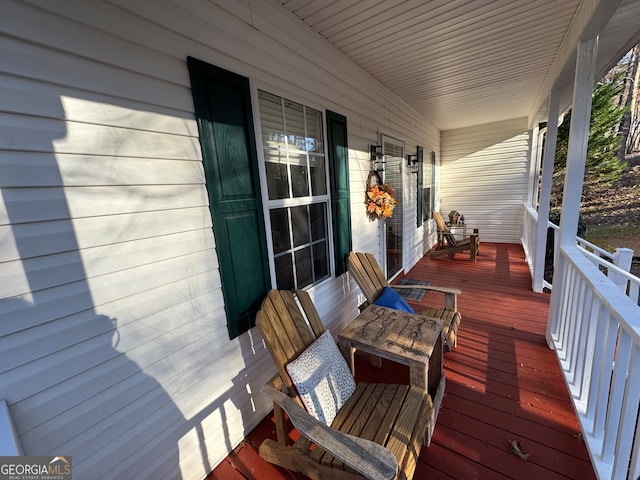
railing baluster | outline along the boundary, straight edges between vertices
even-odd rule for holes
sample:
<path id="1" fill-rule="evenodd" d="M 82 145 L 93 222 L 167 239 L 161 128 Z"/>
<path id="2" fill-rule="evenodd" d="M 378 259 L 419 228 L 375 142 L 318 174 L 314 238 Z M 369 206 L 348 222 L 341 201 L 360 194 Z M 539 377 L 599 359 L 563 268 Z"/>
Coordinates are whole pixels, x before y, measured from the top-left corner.
<path id="1" fill-rule="evenodd" d="M 598 395 L 601 382 L 600 381 L 604 374 L 603 372 L 606 353 L 606 345 L 607 333 L 610 323 L 605 320 L 608 316 L 606 308 L 598 302 L 598 308 L 594 310 L 594 318 L 593 320 L 596 324 L 596 328 L 591 327 L 594 331 L 594 342 L 593 355 L 591 358 L 591 375 L 589 379 L 587 406 L 585 417 L 590 421 L 590 429 L 585 425 L 584 427 L 586 435 L 594 436 L 596 429 L 596 413 L 601 409 Z"/>
<path id="2" fill-rule="evenodd" d="M 612 458 L 616 451 L 620 423 L 629 363 L 629 359 L 632 345 L 630 337 L 622 330 L 619 332 L 614 363 L 612 384 L 605 428 L 605 433 L 602 452 L 603 458 Z"/>
<path id="3" fill-rule="evenodd" d="M 576 378 L 577 360 L 577 356 L 580 351 L 579 344 L 582 343 L 582 338 L 584 334 L 583 321 L 582 321 L 584 309 L 586 293 L 586 283 L 580 280 L 578 287 L 578 293 L 576 296 L 576 304 L 573 309 L 574 313 L 574 318 L 572 328 L 571 343 L 571 347 L 568 358 L 569 362 L 570 374 L 567 379 L 570 384 L 575 385 Z"/>
<path id="4" fill-rule="evenodd" d="M 565 317 L 560 313 L 564 311 L 563 306 L 567 296 L 566 291 L 558 293 L 559 299 L 557 303 L 557 307 L 556 312 L 552 312 L 551 316 L 549 319 L 549 330 L 552 339 L 556 344 L 555 348 L 558 349 L 558 345 L 561 344 L 560 339 L 560 334 L 562 325 L 560 320 Z M 568 285 L 567 279 L 568 269 L 564 268 L 557 268 L 553 275 L 560 280 L 562 285 Z"/>
<path id="5" fill-rule="evenodd" d="M 585 307 L 584 318 L 588 318 L 579 343 L 578 344 L 577 353 L 578 357 L 576 362 L 575 373 L 575 377 L 579 383 L 574 383 L 574 396 L 578 410 L 584 413 L 586 410 L 586 403 L 588 399 L 589 386 L 591 377 L 590 364 L 586 363 L 588 358 L 593 358 L 594 347 L 595 343 L 595 333 L 597 325 L 597 312 L 599 308 L 599 303 L 594 295 L 588 290 L 588 300 L 585 298 Z"/>
<path id="6" fill-rule="evenodd" d="M 632 344 L 632 338 L 623 330 L 624 336 L 629 338 L 630 349 L 631 348 L 627 370 L 627 374 L 625 377 L 626 383 L 621 411 L 620 426 L 616 440 L 615 458 L 613 468 L 613 478 L 625 478 L 628 472 L 630 458 L 635 437 L 638 418 L 638 398 L 640 398 L 640 382 L 638 382 L 637 377 L 640 373 L 640 346 Z"/>
<path id="7" fill-rule="evenodd" d="M 593 436 L 597 441 L 603 441 L 607 413 L 609 409 L 609 394 L 611 387 L 611 383 L 616 342 L 617 323 L 611 319 L 607 312 L 604 322 L 607 326 L 605 335 L 603 339 L 603 346 L 600 370 L 596 387 L 596 398 L 597 396 Z M 597 453 L 601 456 L 601 451 Z"/>
<path id="8" fill-rule="evenodd" d="M 570 323 L 572 319 L 571 310 L 575 293 L 575 275 L 572 269 L 567 269 L 566 274 L 566 283 L 562 283 L 566 286 L 564 293 L 561 294 L 563 299 L 561 311 L 561 318 L 566 320 L 559 325 L 561 326 L 560 343 L 563 346 L 558 351 L 558 356 L 561 361 L 566 360 L 566 340 L 568 336 L 568 330 L 570 327 Z"/>
<path id="9" fill-rule="evenodd" d="M 631 281 L 629 281 L 628 290 L 628 295 L 636 304 L 640 304 L 640 283 L 631 283 Z"/>
<path id="10" fill-rule="evenodd" d="M 640 478 L 640 442 L 635 441 L 633 445 L 632 455 L 631 457 L 628 478 L 632 479 L 636 479 Z M 635 432 L 636 438 L 640 431 L 640 416 L 636 421 L 635 428 Z"/>
<path id="11" fill-rule="evenodd" d="M 566 361 L 566 357 L 567 349 L 566 340 L 568 337 L 568 331 L 570 327 L 571 317 L 571 306 L 573 302 L 575 286 L 573 282 L 572 270 L 567 270 L 566 278 L 567 276 L 565 291 L 561 295 L 563 299 L 562 303 L 562 307 L 560 311 L 562 320 L 564 318 L 564 322 L 560 324 L 560 330 L 559 341 L 561 348 L 557 350 L 558 357 L 561 362 L 562 363 Z"/>

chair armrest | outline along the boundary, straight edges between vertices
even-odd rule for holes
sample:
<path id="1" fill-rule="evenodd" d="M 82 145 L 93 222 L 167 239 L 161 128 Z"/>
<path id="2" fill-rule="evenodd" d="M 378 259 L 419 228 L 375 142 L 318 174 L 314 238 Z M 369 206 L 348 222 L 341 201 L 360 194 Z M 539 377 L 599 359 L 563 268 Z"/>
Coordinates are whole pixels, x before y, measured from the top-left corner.
<path id="1" fill-rule="evenodd" d="M 395 285 L 389 285 L 394 288 L 411 289 L 418 289 L 429 290 L 439 292 L 446 294 L 460 295 L 463 292 L 457 288 L 444 287 L 428 285 Z"/>
<path id="2" fill-rule="evenodd" d="M 279 376 L 281 375 L 277 373 L 266 383 L 273 388 L 286 394 L 287 392 L 287 388 L 283 381 L 281 376 Z"/>
<path id="3" fill-rule="evenodd" d="M 389 450 L 374 442 L 343 433 L 327 426 L 310 415 L 291 398 L 267 384 L 261 390 L 286 411 L 291 421 L 301 434 L 325 450 L 362 475 L 372 480 L 391 480 L 396 477 L 398 470 L 397 460 Z"/>
<path id="4" fill-rule="evenodd" d="M 463 292 L 457 288 L 442 287 L 438 286 L 426 285 L 391 285 L 391 287 L 395 289 L 402 288 L 419 289 L 426 290 L 443 293 L 445 298 L 445 307 L 457 313 L 457 295 L 459 295 Z"/>

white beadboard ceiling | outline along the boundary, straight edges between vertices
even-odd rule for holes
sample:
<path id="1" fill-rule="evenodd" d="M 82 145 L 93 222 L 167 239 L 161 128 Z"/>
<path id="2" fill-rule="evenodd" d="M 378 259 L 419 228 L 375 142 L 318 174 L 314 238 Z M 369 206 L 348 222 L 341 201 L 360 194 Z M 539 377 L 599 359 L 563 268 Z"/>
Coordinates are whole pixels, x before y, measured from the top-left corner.
<path id="1" fill-rule="evenodd" d="M 441 129 L 445 130 L 520 117 L 535 116 L 541 91 L 546 85 L 556 57 L 583 0 L 278 0 L 284 7 Z M 625 0 L 607 26 L 608 37 L 600 42 L 606 56 L 618 55 L 618 51 L 637 39 L 640 26 L 640 0 Z M 602 59 L 602 64 L 616 60 Z"/>

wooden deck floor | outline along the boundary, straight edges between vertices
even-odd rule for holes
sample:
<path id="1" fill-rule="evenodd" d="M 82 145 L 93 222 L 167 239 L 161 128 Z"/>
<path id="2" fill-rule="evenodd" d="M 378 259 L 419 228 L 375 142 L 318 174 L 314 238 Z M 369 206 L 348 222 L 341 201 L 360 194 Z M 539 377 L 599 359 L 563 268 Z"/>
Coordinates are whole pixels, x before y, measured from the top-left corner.
<path id="1" fill-rule="evenodd" d="M 459 287 L 463 292 L 458 301 L 462 319 L 456 350 L 445 355 L 446 391 L 431 446 L 422 450 L 414 479 L 519 479 L 596 479 L 554 354 L 545 344 L 545 333 L 549 296 L 531 292 L 531 281 L 521 246 L 508 244 L 482 244 L 477 263 L 469 263 L 468 254 L 459 254 L 453 259 L 433 260 L 426 256 L 407 274 L 408 278 L 427 280 L 436 285 Z M 262 461 L 256 450 L 266 436 L 275 437 L 272 419 L 267 417 L 248 437 L 245 443 L 216 468 L 207 479 L 275 479 L 304 479 Z M 408 382 L 408 370 L 403 366 L 385 361 L 381 370 L 359 361 L 356 367 L 359 379 L 397 383 Z M 415 308 L 435 306 L 442 300 L 442 295 L 430 293 Z M 529 455 L 526 461 L 509 452 L 511 440 L 518 441 L 522 452 Z"/>

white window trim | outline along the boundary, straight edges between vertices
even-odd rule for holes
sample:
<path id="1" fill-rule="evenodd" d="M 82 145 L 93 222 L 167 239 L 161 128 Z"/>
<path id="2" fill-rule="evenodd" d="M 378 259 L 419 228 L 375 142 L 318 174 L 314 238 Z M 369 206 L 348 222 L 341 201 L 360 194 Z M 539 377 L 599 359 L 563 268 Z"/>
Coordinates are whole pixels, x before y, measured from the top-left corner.
<path id="1" fill-rule="evenodd" d="M 400 163 L 401 169 L 401 173 L 400 177 L 402 182 L 400 195 L 396 195 L 396 201 L 401 205 L 401 209 L 403 213 L 402 224 L 402 232 L 403 244 L 401 264 L 401 270 L 395 274 L 390 280 L 401 274 L 405 269 L 405 260 L 406 250 L 404 241 L 407 237 L 406 218 L 406 203 L 404 202 L 405 190 L 407 187 L 407 169 L 405 164 L 406 152 L 406 143 L 404 139 L 390 134 L 378 131 L 378 137 L 379 145 L 383 145 L 383 152 L 385 141 L 401 147 L 402 149 L 402 155 Z M 387 247 L 386 236 L 386 220 L 380 222 L 379 233 L 380 237 L 382 265 L 381 266 L 386 276 L 388 269 L 386 254 Z M 386 173 L 383 176 L 383 182 L 387 182 Z"/>
<path id="2" fill-rule="evenodd" d="M 250 84 L 253 120 L 259 171 L 263 214 L 266 232 L 266 238 L 269 260 L 269 267 L 271 282 L 273 286 L 277 285 L 274 255 L 274 249 L 270 213 L 270 209 L 307 205 L 321 201 L 325 202 L 327 223 L 326 227 L 328 264 L 328 277 L 303 288 L 312 289 L 335 277 L 335 265 L 331 260 L 334 256 L 333 233 L 333 222 L 331 204 L 330 182 L 327 147 L 328 143 L 326 124 L 326 109 L 311 99 L 299 96 L 267 83 L 250 78 Z M 269 199 L 267 182 L 266 161 L 264 155 L 265 148 L 262 139 L 262 125 L 260 117 L 259 100 L 259 94 L 260 90 L 313 109 L 320 111 L 322 116 L 323 148 L 325 167 L 325 183 L 327 190 L 326 195 L 300 197 L 285 199 Z"/>

